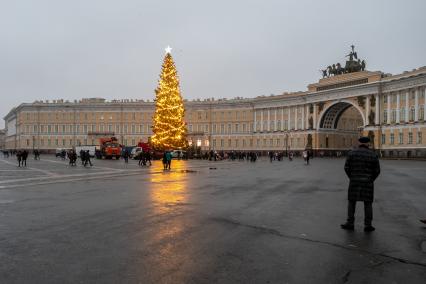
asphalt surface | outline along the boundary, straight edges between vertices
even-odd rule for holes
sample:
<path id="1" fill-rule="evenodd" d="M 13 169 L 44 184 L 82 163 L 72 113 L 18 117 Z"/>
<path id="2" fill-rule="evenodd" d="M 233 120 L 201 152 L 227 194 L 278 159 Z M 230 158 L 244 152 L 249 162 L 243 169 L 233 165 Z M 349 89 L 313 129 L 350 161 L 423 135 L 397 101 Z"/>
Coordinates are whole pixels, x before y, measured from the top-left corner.
<path id="1" fill-rule="evenodd" d="M 426 218 L 426 161 L 381 161 L 382 173 L 376 183 L 373 224 L 377 231 L 370 233 L 363 233 L 363 204 L 358 204 L 355 232 L 342 231 L 339 225 L 345 221 L 346 214 L 347 180 L 343 170 L 344 159 L 313 159 L 308 167 L 300 159 L 271 163 L 265 159 L 255 163 L 234 161 L 172 161 L 172 171 L 163 171 L 160 162 L 154 162 L 152 167 L 139 167 L 134 160 L 127 165 L 122 161 L 94 161 L 94 168 L 69 167 L 66 161 L 43 155 L 40 161 L 29 159 L 27 168 L 17 168 L 15 158 L 0 159 L 0 283 L 405 283 L 426 283 L 426 226 L 418 221 Z"/>

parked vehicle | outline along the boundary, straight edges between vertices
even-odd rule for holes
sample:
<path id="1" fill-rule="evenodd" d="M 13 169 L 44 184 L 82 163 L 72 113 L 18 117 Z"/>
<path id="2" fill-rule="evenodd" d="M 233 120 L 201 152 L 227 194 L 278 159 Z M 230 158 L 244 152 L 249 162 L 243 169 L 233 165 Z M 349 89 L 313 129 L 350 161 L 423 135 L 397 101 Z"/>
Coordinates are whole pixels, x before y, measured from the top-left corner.
<path id="1" fill-rule="evenodd" d="M 179 159 L 183 159 L 187 157 L 187 152 L 183 150 L 173 150 L 171 153 L 172 157 L 175 158 Z"/>
<path id="2" fill-rule="evenodd" d="M 97 146 L 90 146 L 86 145 L 84 146 L 76 146 L 75 149 L 77 156 L 80 157 L 80 153 L 82 150 L 85 151 L 89 151 L 90 158 L 91 157 L 95 157 L 96 147 Z"/>
<path id="3" fill-rule="evenodd" d="M 134 159 L 138 159 L 139 154 L 142 153 L 142 149 L 143 151 L 142 147 L 134 147 L 131 152 L 130 155 L 130 157 Z"/>
<path id="4" fill-rule="evenodd" d="M 101 153 L 103 158 L 107 159 L 111 159 L 115 157 L 117 159 L 119 159 L 121 155 L 122 149 L 122 147 L 118 142 L 117 138 L 113 137 L 109 138 L 100 138 L 100 147 Z"/>

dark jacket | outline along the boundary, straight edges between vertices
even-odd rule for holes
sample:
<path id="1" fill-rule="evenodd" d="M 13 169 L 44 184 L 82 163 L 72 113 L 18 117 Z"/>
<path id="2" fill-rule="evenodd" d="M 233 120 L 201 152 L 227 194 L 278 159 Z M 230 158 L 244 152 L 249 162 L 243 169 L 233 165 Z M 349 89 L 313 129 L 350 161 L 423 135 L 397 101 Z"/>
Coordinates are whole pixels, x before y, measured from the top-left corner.
<path id="1" fill-rule="evenodd" d="M 374 181 L 380 173 L 380 166 L 378 156 L 371 150 L 362 145 L 360 147 L 349 152 L 344 168 L 346 173 L 350 180 L 348 192 L 348 200 L 357 201 L 364 201 L 373 202 L 374 198 Z"/>

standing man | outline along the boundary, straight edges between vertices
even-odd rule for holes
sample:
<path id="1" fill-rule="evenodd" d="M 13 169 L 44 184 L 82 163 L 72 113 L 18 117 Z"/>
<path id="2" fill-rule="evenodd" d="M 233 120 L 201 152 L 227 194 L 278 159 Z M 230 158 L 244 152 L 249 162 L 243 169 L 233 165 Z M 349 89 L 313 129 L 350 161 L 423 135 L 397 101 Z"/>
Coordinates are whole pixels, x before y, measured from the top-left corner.
<path id="1" fill-rule="evenodd" d="M 18 162 L 18 167 L 21 167 L 22 155 L 22 153 L 19 149 L 17 153 L 16 154 L 16 155 Z"/>
<path id="2" fill-rule="evenodd" d="M 369 149 L 368 143 L 371 141 L 368 137 L 361 137 L 359 140 L 359 147 L 349 152 L 345 164 L 344 169 L 350 181 L 349 183 L 348 196 L 348 213 L 347 222 L 341 225 L 341 228 L 347 230 L 354 230 L 356 201 L 364 201 L 364 213 L 365 217 L 364 222 L 364 232 L 370 232 L 376 230 L 372 225 L 373 212 L 372 207 L 372 203 L 374 199 L 374 182 L 380 173 L 380 166 L 377 154 Z"/>

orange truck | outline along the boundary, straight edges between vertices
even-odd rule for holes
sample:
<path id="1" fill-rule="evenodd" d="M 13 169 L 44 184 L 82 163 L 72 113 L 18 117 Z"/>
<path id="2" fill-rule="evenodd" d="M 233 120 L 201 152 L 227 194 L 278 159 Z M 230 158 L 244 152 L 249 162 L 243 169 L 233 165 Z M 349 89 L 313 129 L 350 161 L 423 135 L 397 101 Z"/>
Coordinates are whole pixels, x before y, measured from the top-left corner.
<path id="1" fill-rule="evenodd" d="M 119 159 L 121 155 L 122 147 L 118 142 L 117 138 L 113 137 L 109 137 L 111 138 L 101 138 L 99 139 L 100 143 L 100 148 L 102 157 L 106 159 L 110 159 L 114 158 Z"/>

